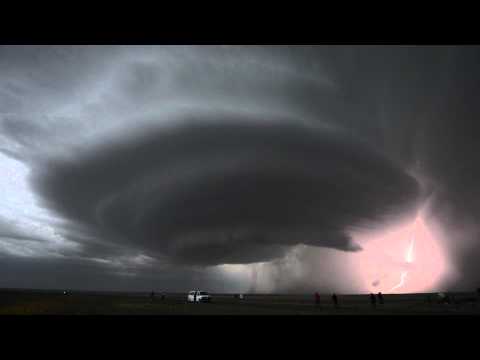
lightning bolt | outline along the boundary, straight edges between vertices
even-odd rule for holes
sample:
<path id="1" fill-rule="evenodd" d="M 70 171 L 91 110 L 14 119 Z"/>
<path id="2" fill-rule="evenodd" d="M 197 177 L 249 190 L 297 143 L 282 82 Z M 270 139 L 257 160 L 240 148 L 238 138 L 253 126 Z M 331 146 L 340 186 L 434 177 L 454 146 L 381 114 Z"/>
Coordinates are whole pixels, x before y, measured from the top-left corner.
<path id="1" fill-rule="evenodd" d="M 414 238 L 415 233 L 416 223 L 415 221 L 414 231 L 405 255 L 405 260 L 406 264 L 409 264 L 413 262 L 413 253 L 415 241 L 415 236 Z M 400 278 L 400 282 L 396 285 L 389 290 L 391 291 L 395 290 L 403 286 L 408 273 L 408 270 L 406 270 L 401 272 Z"/>
<path id="2" fill-rule="evenodd" d="M 403 271 L 401 274 L 400 282 L 397 285 L 390 289 L 390 291 L 392 291 L 403 286 L 405 282 L 405 279 L 408 273 L 408 271 Z"/>

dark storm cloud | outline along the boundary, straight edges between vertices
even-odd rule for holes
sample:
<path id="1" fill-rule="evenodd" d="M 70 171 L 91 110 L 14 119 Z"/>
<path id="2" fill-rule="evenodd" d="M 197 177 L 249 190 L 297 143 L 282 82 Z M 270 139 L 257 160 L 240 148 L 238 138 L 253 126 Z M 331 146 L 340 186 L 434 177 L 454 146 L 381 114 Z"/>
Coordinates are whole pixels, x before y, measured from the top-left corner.
<path id="1" fill-rule="evenodd" d="M 436 102 L 431 102 L 428 107 L 429 115 L 426 125 L 425 141 L 419 152 L 419 157 L 425 165 L 427 174 L 438 184 L 432 208 L 432 212 L 439 224 L 446 230 L 450 250 L 460 277 L 450 284 L 454 288 L 477 288 L 480 283 L 480 269 L 478 260 L 480 256 L 480 227 L 479 223 L 480 209 L 480 190 L 478 186 L 480 179 L 479 159 L 480 149 L 479 137 L 480 133 L 480 104 L 477 97 L 480 92 L 480 48 L 476 46 L 452 50 L 448 59 L 449 64 L 444 73 Z"/>
<path id="2" fill-rule="evenodd" d="M 221 285 L 230 279 L 217 271 L 177 267 L 173 268 L 167 268 L 154 265 L 146 267 L 133 264 L 125 264 L 112 266 L 101 262 L 87 259 L 67 257 L 45 258 L 9 257 L 0 255 L 0 271 L 3 275 L 0 280 L 0 288 L 65 289 L 99 291 L 109 290 L 114 291 L 141 291 L 146 293 L 152 291 L 186 292 L 193 288 L 199 287 L 208 291 L 223 291 L 227 290 Z"/>
<path id="3" fill-rule="evenodd" d="M 23 162 L 32 170 L 32 185 L 45 206 L 70 221 L 66 226 L 52 223 L 58 233 L 81 247 L 62 252 L 67 256 L 113 258 L 129 257 L 143 250 L 153 257 L 184 264 L 210 264 L 274 259 L 279 280 L 290 270 L 278 258 L 297 243 L 354 251 L 346 230 L 358 226 L 377 226 L 415 208 L 419 193 L 416 183 L 406 173 L 414 169 L 424 193 L 432 194 L 429 215 L 445 230 L 449 251 L 460 275 L 455 285 L 465 288 L 480 284 L 478 261 L 480 254 L 478 143 L 480 52 L 478 47 L 343 46 L 123 47 L 0 47 L 0 152 Z M 316 256 L 300 255 L 306 277 L 327 271 L 317 264 L 328 262 L 322 252 Z M 5 222 L 0 224 L 0 234 L 7 238 L 36 237 Z M 295 279 L 278 284 L 281 289 L 302 288 L 322 284 Z M 130 119 L 144 119 L 149 115 L 155 120 L 136 123 Z M 45 272 L 55 272 L 55 266 L 41 265 Z M 337 277 L 349 278 L 349 274 L 338 268 Z M 159 127 L 164 120 L 172 121 L 171 127 Z M 100 261 L 94 269 L 100 274 L 104 266 Z M 26 265 L 31 259 L 24 259 L 21 266 L 36 271 Z M 283 115 L 290 121 L 276 123 Z M 185 282 L 190 275 L 175 278 Z M 175 277 L 175 266 L 168 270 Z M 76 271 L 73 265 L 65 274 Z"/>
<path id="4" fill-rule="evenodd" d="M 387 222 L 415 208 L 419 193 L 416 182 L 399 168 L 364 143 L 341 131 L 300 126 L 293 122 L 265 119 L 254 119 L 226 113 L 193 117 L 177 121 L 180 125 L 154 130 L 95 148 L 70 160 L 44 163 L 34 171 L 33 185 L 48 206 L 67 218 L 88 228 L 99 236 L 125 246 L 137 247 L 155 254 L 161 254 L 178 263 L 210 265 L 226 263 L 247 263 L 271 260 L 282 256 L 289 247 L 301 243 L 350 251 L 358 249 L 350 240 L 347 232 L 353 227 Z"/>
<path id="5" fill-rule="evenodd" d="M 343 48 L 333 52 L 328 62 L 332 64 L 332 77 L 342 84 L 344 91 L 354 100 L 349 108 L 357 117 L 342 117 L 339 122 L 349 121 L 347 126 L 379 146 L 385 155 L 404 164 L 405 168 L 415 168 L 431 195 L 432 202 L 428 209 L 429 216 L 444 230 L 449 256 L 460 276 L 444 285 L 464 289 L 476 288 L 480 282 L 480 271 L 478 260 L 480 256 L 480 227 L 478 223 L 480 212 L 478 183 L 480 176 L 478 162 L 480 129 L 478 120 L 480 116 L 480 104 L 477 99 L 480 89 L 480 46 L 441 46 L 415 47 L 399 46 L 391 47 L 376 46 Z"/>
<path id="6" fill-rule="evenodd" d="M 40 113 L 52 105 L 61 106 L 97 81 L 99 74 L 105 74 L 112 65 L 110 61 L 112 56 L 118 52 L 120 48 L 108 46 L 0 46 L 0 107 L 2 113 L 26 113 L 30 115 L 32 111 Z"/>
<path id="7" fill-rule="evenodd" d="M 19 241 L 23 240 L 36 241 L 47 241 L 45 238 L 38 234 L 32 234 L 32 232 L 26 229 L 20 227 L 12 221 L 4 218 L 0 214 L 0 239 L 14 239 Z"/>

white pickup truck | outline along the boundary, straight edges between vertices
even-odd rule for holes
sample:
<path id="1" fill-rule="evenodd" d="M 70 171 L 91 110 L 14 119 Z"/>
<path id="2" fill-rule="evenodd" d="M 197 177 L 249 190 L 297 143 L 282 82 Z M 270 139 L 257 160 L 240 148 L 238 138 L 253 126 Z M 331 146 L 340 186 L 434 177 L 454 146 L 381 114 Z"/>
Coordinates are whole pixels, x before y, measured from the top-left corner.
<path id="1" fill-rule="evenodd" d="M 187 302 L 209 302 L 211 301 L 211 297 L 207 292 L 203 291 L 191 291 L 188 293 Z"/>

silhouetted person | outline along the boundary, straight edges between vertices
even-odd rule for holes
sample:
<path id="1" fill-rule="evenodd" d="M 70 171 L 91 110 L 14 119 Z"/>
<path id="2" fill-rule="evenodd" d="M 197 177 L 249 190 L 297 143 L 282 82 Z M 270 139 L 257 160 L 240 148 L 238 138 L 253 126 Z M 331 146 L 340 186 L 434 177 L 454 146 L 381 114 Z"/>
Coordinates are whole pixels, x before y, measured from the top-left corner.
<path id="1" fill-rule="evenodd" d="M 445 303 L 450 304 L 451 304 L 451 296 L 448 294 L 446 294 L 445 299 Z"/>
<path id="2" fill-rule="evenodd" d="M 380 291 L 377 295 L 378 296 L 379 304 L 384 304 L 384 300 L 383 295 Z"/>
<path id="3" fill-rule="evenodd" d="M 338 299 L 336 294 L 334 293 L 332 296 L 332 300 L 335 307 L 337 308 L 338 306 Z"/>
<path id="4" fill-rule="evenodd" d="M 445 303 L 445 294 L 443 293 L 438 293 L 437 296 L 437 303 L 441 304 Z"/>
<path id="5" fill-rule="evenodd" d="M 198 302 L 197 301 L 197 293 L 195 290 L 194 297 L 194 303 Z"/>
<path id="6" fill-rule="evenodd" d="M 428 295 L 427 298 L 427 303 L 430 305 L 432 302 L 431 295 Z"/>
<path id="7" fill-rule="evenodd" d="M 449 294 L 441 293 L 439 293 L 438 296 L 439 298 L 438 303 L 443 304 L 450 304 L 451 302 L 451 300 Z"/>
<path id="8" fill-rule="evenodd" d="M 320 304 L 320 296 L 318 292 L 316 292 L 315 295 L 315 304 L 318 305 Z"/>
<path id="9" fill-rule="evenodd" d="M 374 294 L 372 292 L 370 295 L 370 300 L 372 307 L 374 307 L 375 309 L 376 305 L 376 298 Z"/>
<path id="10" fill-rule="evenodd" d="M 450 303 L 453 304 L 457 304 L 457 302 L 454 294 L 451 294 L 450 299 Z"/>

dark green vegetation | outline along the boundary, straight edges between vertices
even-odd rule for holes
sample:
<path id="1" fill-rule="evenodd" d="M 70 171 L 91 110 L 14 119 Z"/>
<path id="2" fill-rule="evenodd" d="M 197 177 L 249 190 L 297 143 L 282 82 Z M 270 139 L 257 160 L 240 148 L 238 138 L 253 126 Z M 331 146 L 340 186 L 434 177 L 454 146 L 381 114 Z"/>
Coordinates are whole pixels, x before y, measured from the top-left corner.
<path id="1" fill-rule="evenodd" d="M 320 305 L 314 305 L 314 295 L 246 295 L 244 300 L 235 299 L 232 294 L 213 294 L 213 302 L 196 304 L 186 303 L 186 294 L 166 294 L 165 300 L 161 300 L 158 294 L 152 301 L 148 292 L 127 294 L 109 293 L 72 292 L 68 295 L 63 295 L 63 291 L 5 290 L 0 290 L 0 315 L 14 314 L 97 315 L 241 315 L 383 315 L 395 315 L 480 314 L 480 300 L 476 293 L 454 293 L 452 304 L 439 304 L 435 294 L 384 295 L 385 305 L 377 304 L 373 309 L 368 295 L 339 295 L 339 307 L 335 308 L 329 295 L 321 295 Z"/>

